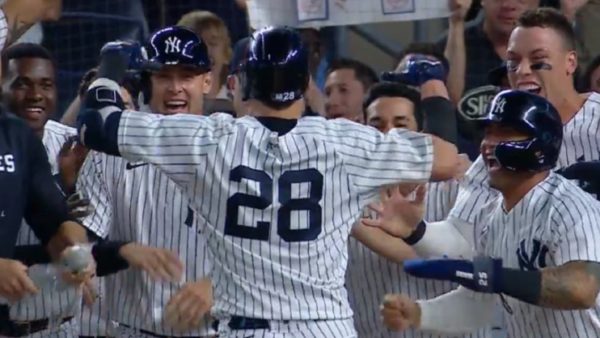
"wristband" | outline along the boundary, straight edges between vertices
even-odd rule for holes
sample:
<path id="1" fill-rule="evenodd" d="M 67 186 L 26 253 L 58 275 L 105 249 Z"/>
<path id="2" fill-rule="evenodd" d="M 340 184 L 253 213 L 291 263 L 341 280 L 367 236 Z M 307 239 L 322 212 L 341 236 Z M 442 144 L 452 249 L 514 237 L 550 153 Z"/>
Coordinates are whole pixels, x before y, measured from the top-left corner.
<path id="1" fill-rule="evenodd" d="M 420 241 L 424 236 L 426 229 L 427 223 L 423 220 L 421 220 L 414 231 L 413 232 L 410 236 L 404 239 L 405 242 L 410 245 L 413 245 Z"/>

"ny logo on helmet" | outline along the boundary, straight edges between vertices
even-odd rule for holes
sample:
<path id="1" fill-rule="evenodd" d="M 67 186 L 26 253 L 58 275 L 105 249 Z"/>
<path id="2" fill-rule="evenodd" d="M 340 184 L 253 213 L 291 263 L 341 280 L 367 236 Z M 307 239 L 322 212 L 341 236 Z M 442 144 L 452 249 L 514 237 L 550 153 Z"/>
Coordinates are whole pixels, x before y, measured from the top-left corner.
<path id="1" fill-rule="evenodd" d="M 166 46 L 165 49 L 165 53 L 180 53 L 180 48 L 181 40 L 178 38 L 173 36 L 168 38 L 167 38 L 165 42 Z"/>
<path id="2" fill-rule="evenodd" d="M 504 108 L 506 104 L 506 99 L 502 97 L 496 101 L 494 105 L 494 109 L 493 114 L 501 114 L 504 112 Z"/>

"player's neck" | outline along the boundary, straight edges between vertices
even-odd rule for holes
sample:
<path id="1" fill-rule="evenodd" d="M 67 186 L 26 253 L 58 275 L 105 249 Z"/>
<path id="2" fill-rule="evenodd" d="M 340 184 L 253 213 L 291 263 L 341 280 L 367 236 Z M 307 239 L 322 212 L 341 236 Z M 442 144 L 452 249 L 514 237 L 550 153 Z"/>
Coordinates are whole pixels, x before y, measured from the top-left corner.
<path id="1" fill-rule="evenodd" d="M 505 187 L 499 191 L 503 194 L 503 202 L 504 210 L 508 212 L 513 209 L 516 204 L 530 191 L 537 185 L 541 182 L 549 175 L 549 171 L 544 171 L 522 179 L 516 179 L 511 182 L 510 186 Z"/>
<path id="2" fill-rule="evenodd" d="M 581 96 L 573 87 L 563 93 L 559 99 L 552 103 L 557 109 L 563 123 L 564 124 L 568 123 L 572 118 L 582 107 L 586 101 L 586 97 Z"/>
<path id="3" fill-rule="evenodd" d="M 257 117 L 273 117 L 285 119 L 299 119 L 302 115 L 305 109 L 304 100 L 298 100 L 291 105 L 290 107 L 280 110 L 273 109 L 256 100 L 252 100 L 250 103 L 250 109 L 252 113 L 250 115 Z"/>

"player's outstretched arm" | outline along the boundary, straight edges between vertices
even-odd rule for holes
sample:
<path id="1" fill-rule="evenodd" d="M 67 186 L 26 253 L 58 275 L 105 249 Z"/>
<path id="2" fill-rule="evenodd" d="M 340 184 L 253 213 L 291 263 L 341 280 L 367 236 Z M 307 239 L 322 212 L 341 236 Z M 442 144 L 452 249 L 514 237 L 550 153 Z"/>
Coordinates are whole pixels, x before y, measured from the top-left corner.
<path id="1" fill-rule="evenodd" d="M 600 263 L 589 261 L 572 261 L 557 267 L 542 269 L 540 273 L 540 277 L 539 296 L 534 304 L 547 308 L 571 310 L 576 309 L 587 309 L 594 306 L 600 289 Z"/>
<path id="2" fill-rule="evenodd" d="M 468 333 L 489 325 L 493 317 L 495 300 L 493 296 L 477 294 L 464 288 L 460 287 L 455 290 L 430 300 L 414 301 L 404 295 L 396 294 L 385 295 L 381 311 L 384 323 L 390 330 L 401 331 L 411 328 L 440 333 L 455 334 Z"/>
<path id="3" fill-rule="evenodd" d="M 458 219 L 453 222 L 449 220 L 429 223 L 422 221 L 424 210 L 425 186 L 420 186 L 417 190 L 414 199 L 409 199 L 406 194 L 412 190 L 405 191 L 401 188 L 397 187 L 382 190 L 379 203 L 369 205 L 376 217 L 365 218 L 361 220 L 362 227 L 370 227 L 379 230 L 412 246 L 417 255 L 421 257 L 439 257 L 444 256 L 469 258 L 473 256 L 473 242 L 467 239 L 473 237 L 468 235 L 472 233 L 472 226 L 462 223 Z M 390 250 L 389 246 L 392 241 L 383 242 L 375 241 L 370 236 L 384 237 L 383 235 L 354 226 L 353 235 L 364 244 L 379 254 L 385 253 L 384 256 L 397 262 L 403 261 L 410 257 L 405 257 L 404 246 L 399 246 L 396 252 Z"/>
<path id="4" fill-rule="evenodd" d="M 417 277 L 432 279 L 452 281 L 476 292 L 505 294 L 512 297 L 531 304 L 554 309 L 569 310 L 587 309 L 594 306 L 600 289 L 600 263 L 589 261 L 571 261 L 560 266 L 547 268 L 537 271 L 529 271 L 503 267 L 502 260 L 478 255 L 473 261 L 444 259 L 434 260 L 411 260 L 404 263 L 405 270 L 410 274 Z"/>

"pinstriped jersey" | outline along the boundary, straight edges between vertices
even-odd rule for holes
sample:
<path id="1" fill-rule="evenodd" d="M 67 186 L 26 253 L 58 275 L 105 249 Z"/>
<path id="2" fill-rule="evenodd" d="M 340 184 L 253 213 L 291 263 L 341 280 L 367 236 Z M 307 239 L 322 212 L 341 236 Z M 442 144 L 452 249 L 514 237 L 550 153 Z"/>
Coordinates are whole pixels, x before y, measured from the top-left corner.
<path id="1" fill-rule="evenodd" d="M 184 283 L 202 279 L 210 272 L 211 262 L 197 224 L 200 219 L 189 206 L 186 197 L 174 183 L 156 167 L 143 162 L 128 162 L 122 158 L 91 151 L 82 168 L 78 181 L 78 190 L 90 199 L 94 212 L 82 221 L 85 226 L 101 237 L 116 241 L 129 241 L 170 250 L 177 254 L 185 266 Z M 162 325 L 164 309 L 171 298 L 181 288 L 178 284 L 158 282 L 151 279 L 146 273 L 133 267 L 105 277 L 105 299 L 110 319 L 140 329 L 163 335 L 176 335 L 171 329 Z M 208 318 L 207 323 L 200 329 L 185 334 L 189 335 L 214 335 Z"/>
<path id="2" fill-rule="evenodd" d="M 600 94 L 592 92 L 582 107 L 571 120 L 563 126 L 563 139 L 556 169 L 561 169 L 581 161 L 591 161 L 600 159 L 600 122 Z M 465 175 L 465 184 L 461 186 L 456 203 L 449 216 L 460 219 L 472 224 L 478 224 L 483 216 L 482 205 L 496 197 L 497 192 L 489 187 L 487 180 L 487 171 L 484 163 L 480 155 Z"/>
<path id="3" fill-rule="evenodd" d="M 401 332 L 393 332 L 386 329 L 381 322 L 379 309 L 383 295 L 389 293 L 401 293 L 406 294 L 412 299 L 431 299 L 455 289 L 456 285 L 450 282 L 420 279 L 411 276 L 405 273 L 402 265 L 390 261 L 372 251 L 354 238 L 349 239 L 349 262 L 346 280 L 350 302 L 354 313 L 354 321 L 359 337 L 364 338 L 370 338 L 374 337 L 383 338 L 401 337 L 406 338 L 468 337 L 487 337 L 491 335 L 488 329 L 483 329 L 475 333 L 460 335 L 443 335 L 417 330 L 408 330 Z M 425 203 L 425 220 L 433 222 L 445 219 L 457 195 L 459 182 L 455 180 L 441 182 L 429 183 Z"/>
<path id="4" fill-rule="evenodd" d="M 215 304 L 213 311 L 218 319 L 232 315 L 277 320 L 341 319 L 352 316 L 344 286 L 344 278 L 347 261 L 347 239 L 352 225 L 367 202 L 376 196 L 380 186 L 401 181 L 424 182 L 430 177 L 433 156 L 430 136 L 399 130 L 384 135 L 374 129 L 344 120 L 328 121 L 319 117 L 301 118 L 290 131 L 281 135 L 263 125 L 269 121 L 284 124 L 282 119 L 258 119 L 248 116 L 237 119 L 225 114 L 218 114 L 207 117 L 184 115 L 161 117 L 125 111 L 121 117 L 118 136 L 120 154 L 132 160 L 144 160 L 156 164 L 180 185 L 205 221 L 208 247 L 214 256 L 213 284 L 215 288 Z"/>
<path id="5" fill-rule="evenodd" d="M 11 306 L 10 313 L 11 318 L 15 320 L 29 320 L 59 316 L 64 317 L 78 313 L 81 297 L 78 293 L 68 289 L 67 291 L 58 293 L 58 292 L 39 294 L 27 301 L 21 301 Z M 52 120 L 48 120 L 44 127 L 44 132 L 42 141 L 47 153 L 52 173 L 54 175 L 58 174 L 59 170 L 57 157 L 62 146 L 69 138 L 76 135 L 76 129 L 63 125 Z M 36 245 L 41 243 L 24 220 L 17 238 L 17 245 Z"/>
<path id="6" fill-rule="evenodd" d="M 600 262 L 600 203 L 589 194 L 580 189 L 572 182 L 557 174 L 551 173 L 547 178 L 532 189 L 510 211 L 506 212 L 499 197 L 492 202 L 492 212 L 486 220 L 480 238 L 478 251 L 486 255 L 503 259 L 503 263 L 505 267 L 532 271 L 547 267 L 556 267 L 571 261 L 589 261 Z M 531 305 L 506 296 L 507 304 L 512 310 L 512 314 L 505 312 L 506 328 L 510 337 L 579 338 L 600 336 L 600 303 L 597 299 L 595 307 L 587 310 L 561 311 Z"/>

